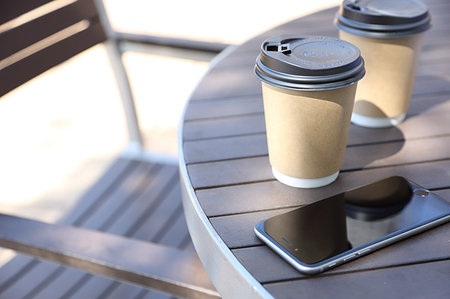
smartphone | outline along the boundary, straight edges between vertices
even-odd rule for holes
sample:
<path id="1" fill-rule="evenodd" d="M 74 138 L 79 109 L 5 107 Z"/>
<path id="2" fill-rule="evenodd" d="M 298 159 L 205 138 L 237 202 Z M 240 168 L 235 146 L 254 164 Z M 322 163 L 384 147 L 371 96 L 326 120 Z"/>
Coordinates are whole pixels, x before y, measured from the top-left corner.
<path id="1" fill-rule="evenodd" d="M 270 218 L 257 224 L 254 229 L 257 236 L 298 270 L 306 274 L 317 274 L 374 251 L 405 238 L 449 221 L 450 217 L 450 204 L 436 195 L 403 177 L 396 176 L 384 179 L 316 202 Z"/>

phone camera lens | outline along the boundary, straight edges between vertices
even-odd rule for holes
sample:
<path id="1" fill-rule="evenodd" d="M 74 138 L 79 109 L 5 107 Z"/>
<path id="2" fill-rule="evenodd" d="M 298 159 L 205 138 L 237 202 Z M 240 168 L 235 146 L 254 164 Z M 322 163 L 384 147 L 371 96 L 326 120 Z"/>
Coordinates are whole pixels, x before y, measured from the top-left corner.
<path id="1" fill-rule="evenodd" d="M 429 191 L 427 190 L 422 189 L 418 189 L 414 191 L 414 193 L 416 196 L 425 197 L 429 194 Z"/>

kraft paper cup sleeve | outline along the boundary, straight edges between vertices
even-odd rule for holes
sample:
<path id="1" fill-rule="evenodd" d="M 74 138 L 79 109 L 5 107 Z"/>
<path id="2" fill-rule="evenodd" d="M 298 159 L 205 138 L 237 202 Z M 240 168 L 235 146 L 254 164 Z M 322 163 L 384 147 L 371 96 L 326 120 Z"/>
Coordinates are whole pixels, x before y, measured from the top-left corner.
<path id="1" fill-rule="evenodd" d="M 357 82 L 365 75 L 364 62 L 357 47 L 344 41 L 328 37 L 303 37 L 282 35 L 269 38 L 261 46 L 261 51 L 254 69 L 255 74 L 262 82 L 265 115 L 270 164 L 275 178 L 281 182 L 290 186 L 305 188 L 314 188 L 329 184 L 335 180 L 343 163 Z"/>

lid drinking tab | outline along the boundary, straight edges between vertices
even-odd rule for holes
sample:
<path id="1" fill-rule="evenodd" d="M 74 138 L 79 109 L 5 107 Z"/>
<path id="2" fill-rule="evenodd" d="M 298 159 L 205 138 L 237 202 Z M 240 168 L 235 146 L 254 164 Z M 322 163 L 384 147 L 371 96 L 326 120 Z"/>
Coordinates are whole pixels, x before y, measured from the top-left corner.
<path id="1" fill-rule="evenodd" d="M 291 89 L 310 90 L 322 90 L 340 88 L 354 83 L 362 78 L 365 73 L 364 66 L 364 62 L 357 47 L 347 42 L 335 38 L 314 36 L 308 37 L 301 37 L 281 35 L 267 39 L 261 46 L 261 53 L 257 60 L 255 68 L 255 73 L 262 81 L 275 86 Z"/>
<path id="2" fill-rule="evenodd" d="M 335 23 L 338 28 L 344 31 L 358 35 L 383 38 L 393 38 L 407 36 L 419 33 L 428 30 L 431 25 L 431 18 L 427 6 L 418 0 L 344 0 L 336 17 Z"/>

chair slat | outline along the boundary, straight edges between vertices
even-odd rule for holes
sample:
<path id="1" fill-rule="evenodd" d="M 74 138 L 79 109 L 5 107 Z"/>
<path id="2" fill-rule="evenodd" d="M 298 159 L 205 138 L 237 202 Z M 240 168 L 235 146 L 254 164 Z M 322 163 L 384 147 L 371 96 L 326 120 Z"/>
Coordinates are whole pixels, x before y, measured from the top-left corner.
<path id="1" fill-rule="evenodd" d="M 0 245 L 20 252 L 94 273 L 133 283 L 135 283 L 184 297 L 209 298 L 218 298 L 219 296 L 209 280 L 207 273 L 201 269 L 201 262 L 195 254 L 162 245 L 124 238 L 119 236 L 68 226 L 47 224 L 37 221 L 6 215 L 0 214 Z M 167 265 L 177 265 L 174 269 Z"/>
<path id="2" fill-rule="evenodd" d="M 30 55 L 13 64 L 6 67 L 0 70 L 0 82 L 3 82 L 0 86 L 0 97 L 17 87 L 49 69 L 61 63 L 75 55 L 105 40 L 105 34 L 97 19 L 95 23 L 91 22 L 88 27 L 81 31 L 56 43 Z"/>
<path id="3" fill-rule="evenodd" d="M 36 18 L 33 18 L 17 26 L 13 26 L 11 29 L 6 28 L 5 31 L 0 33 L 0 43 L 3 47 L 0 47 L 0 60 L 4 59 L 17 52 L 33 44 L 83 20 L 88 20 L 93 19 L 97 16 L 97 12 L 94 3 L 88 0 L 80 0 L 58 8 L 43 15 Z M 7 10 L 2 12 L 0 8 L 0 22 L 3 22 L 3 15 L 9 11 Z"/>
<path id="4" fill-rule="evenodd" d="M 39 7 L 53 0 L 2 0 L 0 3 L 0 20 L 1 24 L 16 18 L 26 12 L 30 11 Z"/>

